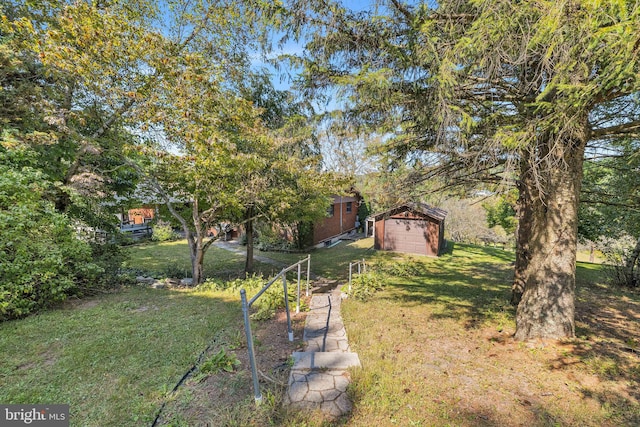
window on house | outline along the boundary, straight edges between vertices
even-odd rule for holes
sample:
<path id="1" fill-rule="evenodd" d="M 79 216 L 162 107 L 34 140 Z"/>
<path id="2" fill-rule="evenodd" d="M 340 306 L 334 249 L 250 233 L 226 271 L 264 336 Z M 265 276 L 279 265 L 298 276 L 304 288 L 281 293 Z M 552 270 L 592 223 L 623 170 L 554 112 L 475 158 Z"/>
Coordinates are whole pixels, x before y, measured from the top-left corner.
<path id="1" fill-rule="evenodd" d="M 328 211 L 328 215 L 329 217 L 333 217 L 334 215 L 334 211 L 335 205 L 333 204 L 329 207 Z"/>
<path id="2" fill-rule="evenodd" d="M 346 211 L 347 213 L 351 213 L 352 211 L 352 202 L 347 202 L 346 207 Z"/>

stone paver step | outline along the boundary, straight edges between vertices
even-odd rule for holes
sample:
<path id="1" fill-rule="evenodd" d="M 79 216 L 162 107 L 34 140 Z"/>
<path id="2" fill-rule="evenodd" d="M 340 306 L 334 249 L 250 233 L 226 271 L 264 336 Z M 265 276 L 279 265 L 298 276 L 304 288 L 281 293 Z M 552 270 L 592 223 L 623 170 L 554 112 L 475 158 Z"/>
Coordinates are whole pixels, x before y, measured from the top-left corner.
<path id="1" fill-rule="evenodd" d="M 294 363 L 292 369 L 293 371 L 304 370 L 321 370 L 325 369 L 332 370 L 345 370 L 352 367 L 360 367 L 361 365 L 357 353 L 343 352 L 310 352 L 294 352 L 293 355 Z"/>
<path id="2" fill-rule="evenodd" d="M 285 401 L 294 407 L 306 410 L 320 410 L 331 418 L 335 419 L 351 411 L 352 405 L 346 392 L 350 379 L 348 368 L 362 367 L 357 353 L 350 352 L 347 335 L 340 313 L 341 295 L 336 285 L 325 288 L 329 293 L 313 294 L 309 306 L 303 336 L 306 351 L 293 353 L 294 364 L 291 370 L 287 393 Z"/>

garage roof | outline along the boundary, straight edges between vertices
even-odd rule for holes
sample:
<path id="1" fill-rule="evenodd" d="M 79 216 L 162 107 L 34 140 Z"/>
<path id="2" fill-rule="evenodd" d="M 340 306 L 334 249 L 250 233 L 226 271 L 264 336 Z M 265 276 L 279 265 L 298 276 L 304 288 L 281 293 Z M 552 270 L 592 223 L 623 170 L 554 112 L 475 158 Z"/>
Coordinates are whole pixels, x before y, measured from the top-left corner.
<path id="1" fill-rule="evenodd" d="M 438 221 L 442 221 L 446 218 L 447 212 L 438 208 L 430 206 L 424 203 L 418 203 L 408 202 L 383 212 L 369 216 L 369 219 L 373 219 L 377 221 L 385 217 L 388 217 L 401 212 L 409 210 L 428 216 Z"/>

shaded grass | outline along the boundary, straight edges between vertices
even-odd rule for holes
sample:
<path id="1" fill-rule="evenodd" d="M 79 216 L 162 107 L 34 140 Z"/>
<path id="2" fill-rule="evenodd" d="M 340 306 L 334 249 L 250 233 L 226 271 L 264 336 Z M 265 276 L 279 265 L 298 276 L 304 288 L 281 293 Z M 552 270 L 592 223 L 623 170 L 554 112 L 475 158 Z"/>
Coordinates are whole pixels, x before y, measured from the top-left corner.
<path id="1" fill-rule="evenodd" d="M 420 274 L 407 277 L 393 277 L 388 281 L 386 291 L 377 298 L 388 300 L 403 307 L 411 307 L 429 305 L 431 309 L 429 317 L 434 319 L 449 318 L 459 321 L 469 328 L 488 319 L 502 323 L 512 322 L 514 310 L 508 302 L 510 295 L 510 283 L 513 273 L 513 254 L 496 248 L 456 244 L 455 249 L 438 258 L 407 256 L 378 258 L 375 262 L 382 264 L 389 263 L 407 262 L 418 265 Z"/>
<path id="2" fill-rule="evenodd" d="M 384 254 L 371 255 L 370 262 L 377 265 L 411 262 L 414 274 L 404 277 L 396 276 L 389 279 L 384 290 L 365 303 L 350 299 L 343 304 L 343 313 L 352 349 L 359 354 L 364 368 L 352 371 L 353 381 L 350 392 L 354 401 L 354 412 L 345 422 L 349 425 L 439 425 L 484 426 L 521 425 L 636 425 L 640 421 L 638 355 L 620 350 L 620 346 L 638 336 L 637 320 L 640 316 L 640 295 L 607 286 L 603 269 L 597 264 L 579 263 L 577 269 L 578 332 L 590 337 L 562 343 L 520 343 L 513 340 L 515 309 L 508 303 L 513 269 L 513 254 L 496 248 L 457 244 L 452 251 L 438 259 Z M 589 307 L 599 307 L 590 315 Z"/>
<path id="3" fill-rule="evenodd" d="M 578 339 L 569 343 L 524 345 L 512 341 L 514 309 L 508 304 L 514 254 L 495 248 L 459 244 L 439 259 L 372 251 L 372 238 L 311 252 L 313 271 L 326 277 L 346 279 L 349 261 L 366 258 L 369 265 L 392 267 L 411 265 L 411 274 L 394 275 L 383 290 L 366 303 L 348 299 L 342 306 L 351 346 L 359 355 L 364 368 L 352 371 L 353 382 L 349 390 L 354 402 L 354 412 L 338 424 L 499 426 L 506 425 L 637 425 L 640 421 L 640 408 L 637 403 L 640 378 L 636 353 L 620 353 L 619 344 L 637 345 L 640 296 L 608 287 L 601 266 L 579 262 L 577 270 Z M 166 415 L 173 426 L 208 422 L 212 425 L 321 425 L 312 420 L 300 418 L 280 407 L 283 387 L 265 387 L 265 404 L 256 411 L 253 401 L 248 370 L 211 377 L 170 397 L 169 391 L 215 337 L 216 349 L 237 346 L 242 325 L 237 297 L 224 292 L 162 291 L 136 287 L 97 299 L 84 301 L 19 321 L 0 323 L 0 383 L 0 403 L 71 403 L 72 426 L 150 425 L 164 400 L 171 399 Z M 162 271 L 171 262 L 189 264 L 188 249 L 183 241 L 134 247 L 128 267 Z M 212 247 L 204 266 L 209 275 L 243 269 L 243 256 Z M 292 263 L 305 256 L 266 252 L 261 255 Z M 210 410 L 198 400 L 210 398 L 212 390 L 217 394 Z M 265 336 L 258 348 L 273 340 Z M 636 319 L 636 326 L 631 326 L 627 319 Z"/>
<path id="4" fill-rule="evenodd" d="M 3 353 L 0 370 L 3 385 L 0 391 L 0 401 L 4 403 L 70 403 L 72 425 L 97 426 L 150 425 L 165 396 L 196 360 L 201 351 L 215 338 L 222 339 L 231 331 L 242 329 L 240 305 L 214 293 L 164 291 L 135 287 L 121 292 L 60 309 L 49 311 L 23 320 L 0 323 L 0 347 Z"/>

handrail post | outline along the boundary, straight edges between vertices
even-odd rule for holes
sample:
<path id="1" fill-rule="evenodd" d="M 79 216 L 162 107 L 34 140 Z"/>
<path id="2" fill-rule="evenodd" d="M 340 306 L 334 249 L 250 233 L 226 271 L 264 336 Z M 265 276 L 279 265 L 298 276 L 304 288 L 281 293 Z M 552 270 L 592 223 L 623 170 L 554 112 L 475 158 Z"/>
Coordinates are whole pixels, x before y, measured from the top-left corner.
<path id="1" fill-rule="evenodd" d="M 262 404 L 262 395 L 259 387 L 258 372 L 255 358 L 255 354 L 249 316 L 250 308 L 254 302 L 268 290 L 270 286 L 276 282 L 279 276 L 282 276 L 285 306 L 287 318 L 287 322 L 288 338 L 291 343 L 294 339 L 288 297 L 286 273 L 297 266 L 298 271 L 297 294 L 297 306 L 296 311 L 299 312 L 300 300 L 301 265 L 305 260 L 301 260 L 297 263 L 285 268 L 264 286 L 248 302 L 245 288 L 240 290 L 244 324 L 245 326 L 245 334 L 247 338 L 247 347 L 249 355 L 250 369 L 251 367 L 256 406 Z M 307 264 L 307 296 L 309 292 L 310 264 L 310 254 L 306 258 Z"/>
<path id="2" fill-rule="evenodd" d="M 353 265 L 350 261 L 349 268 L 349 281 L 348 290 L 350 294 L 351 292 L 352 274 L 352 267 Z"/>
<path id="3" fill-rule="evenodd" d="M 297 274 L 298 274 L 297 279 L 297 291 L 296 310 L 296 314 L 299 314 L 300 310 L 300 291 L 301 271 L 301 263 L 298 263 Z"/>
<path id="4" fill-rule="evenodd" d="M 282 274 L 283 281 L 284 297 L 286 313 L 287 317 L 288 337 L 290 342 L 293 342 L 293 332 L 291 324 L 291 320 L 290 316 L 288 298 L 287 286 L 286 277 L 286 273 Z"/>
<path id="5" fill-rule="evenodd" d="M 255 356 L 253 345 L 253 338 L 252 336 L 249 318 L 249 306 L 247 302 L 246 292 L 245 289 L 241 289 L 240 294 L 241 294 L 242 308 L 245 327 L 245 332 L 247 340 L 247 345 L 249 354 L 249 358 L 252 375 L 254 391 L 254 398 L 257 405 L 262 404 L 262 397 L 259 386 Z"/>
<path id="6" fill-rule="evenodd" d="M 306 295 L 308 298 L 309 294 L 309 290 L 310 272 L 310 255 L 308 255 L 307 260 L 307 271 L 306 290 Z"/>

